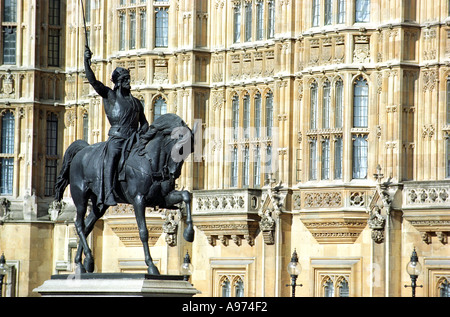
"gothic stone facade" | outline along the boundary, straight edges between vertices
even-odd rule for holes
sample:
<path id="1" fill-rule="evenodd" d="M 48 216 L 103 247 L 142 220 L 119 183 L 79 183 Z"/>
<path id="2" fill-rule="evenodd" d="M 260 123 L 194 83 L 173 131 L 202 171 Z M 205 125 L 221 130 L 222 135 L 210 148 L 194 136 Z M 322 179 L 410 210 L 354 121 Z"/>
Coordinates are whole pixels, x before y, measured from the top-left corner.
<path id="1" fill-rule="evenodd" d="M 108 85 L 115 66 L 131 69 L 133 94 L 143 101 L 149 122 L 164 112 L 177 113 L 191 126 L 200 121 L 202 129 L 196 140 L 196 150 L 185 165 L 177 186 L 193 191 L 193 215 L 197 237 L 192 245 L 182 240 L 183 211 L 147 210 L 152 255 L 163 274 L 177 274 L 185 253 L 189 251 L 194 267 L 192 282 L 205 296 L 289 296 L 287 265 L 295 248 L 302 268 L 297 294 L 301 296 L 410 296 L 410 280 L 405 268 L 414 247 L 424 268 L 418 280 L 417 296 L 439 296 L 447 293 L 450 276 L 450 250 L 447 243 L 450 230 L 450 84 L 450 5 L 448 1 L 328 0 L 300 1 L 278 0 L 154 0 L 85 0 L 87 26 L 85 31 L 79 0 L 1 0 L 0 66 L 1 162 L 0 247 L 14 271 L 10 275 L 6 295 L 37 296 L 32 291 L 52 274 L 73 272 L 73 255 L 78 241 L 73 227 L 74 209 L 68 190 L 61 206 L 53 204 L 53 186 L 65 149 L 78 138 L 94 143 L 106 140 L 109 127 L 100 99 L 85 80 L 82 64 L 86 30 L 93 55 L 92 66 L 98 79 Z M 90 237 L 98 272 L 143 272 L 145 265 L 132 209 L 122 205 L 111 208 Z"/>

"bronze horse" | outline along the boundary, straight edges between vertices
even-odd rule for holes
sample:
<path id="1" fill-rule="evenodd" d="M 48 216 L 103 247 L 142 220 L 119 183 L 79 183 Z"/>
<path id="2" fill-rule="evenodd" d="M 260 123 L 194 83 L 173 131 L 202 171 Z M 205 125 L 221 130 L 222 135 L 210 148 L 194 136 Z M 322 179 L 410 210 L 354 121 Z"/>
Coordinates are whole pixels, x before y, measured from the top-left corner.
<path id="1" fill-rule="evenodd" d="M 146 225 L 145 212 L 145 207 L 157 207 L 169 209 L 177 208 L 177 204 L 184 202 L 187 214 L 184 235 L 185 240 L 192 242 L 194 238 L 194 232 L 191 214 L 191 194 L 187 191 L 175 191 L 175 180 L 180 176 L 183 163 L 187 156 L 193 152 L 195 128 L 191 130 L 180 117 L 174 114 L 166 114 L 155 120 L 146 134 L 147 138 L 139 138 L 119 164 L 120 176 L 115 186 L 115 194 L 118 202 L 133 205 L 139 232 L 140 239 L 144 247 L 145 261 L 148 267 L 148 273 L 154 275 L 160 274 L 151 257 L 148 244 L 148 230 Z M 77 212 L 75 226 L 80 239 L 75 260 L 77 267 L 77 272 L 94 272 L 94 259 L 86 239 L 92 230 L 96 221 L 104 215 L 109 206 L 97 203 L 102 189 L 100 180 L 102 171 L 101 152 L 105 147 L 105 142 L 89 145 L 86 141 L 78 140 L 71 144 L 65 152 L 62 168 L 56 184 L 55 201 L 61 201 L 65 188 L 70 184 L 70 190 Z M 92 210 L 85 219 L 89 198 L 92 204 Z M 83 250 L 85 258 L 82 266 L 81 261 Z"/>

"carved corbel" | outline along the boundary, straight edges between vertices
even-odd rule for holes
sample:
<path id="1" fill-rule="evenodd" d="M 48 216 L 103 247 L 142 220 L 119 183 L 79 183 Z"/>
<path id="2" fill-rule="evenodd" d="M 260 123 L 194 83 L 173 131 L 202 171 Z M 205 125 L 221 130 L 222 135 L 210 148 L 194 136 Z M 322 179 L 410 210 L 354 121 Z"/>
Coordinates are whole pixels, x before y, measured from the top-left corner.
<path id="1" fill-rule="evenodd" d="M 165 222 L 163 224 L 163 231 L 166 235 L 165 239 L 168 245 L 173 247 L 177 245 L 177 238 L 178 222 L 175 220 L 176 212 L 175 210 L 167 210 L 164 217 L 165 218 Z"/>
<path id="2" fill-rule="evenodd" d="M 423 242 L 427 244 L 430 244 L 431 242 L 431 236 L 429 232 L 422 232 L 421 237 Z"/>
<path id="3" fill-rule="evenodd" d="M 274 242 L 275 221 L 272 217 L 272 212 L 273 210 L 268 209 L 260 213 L 261 220 L 259 225 L 260 229 L 263 234 L 264 242 L 268 245 L 272 245 L 275 243 Z"/>
<path id="4" fill-rule="evenodd" d="M 385 221 L 386 221 L 385 217 L 381 215 L 381 211 L 379 207 L 377 206 L 376 205 L 370 213 L 370 217 L 368 221 L 369 228 L 373 230 L 372 231 L 371 235 L 374 242 L 378 243 L 382 243 L 384 240 L 384 235 Z"/>
<path id="5" fill-rule="evenodd" d="M 439 241 L 443 244 L 446 244 L 447 242 L 447 234 L 446 232 L 438 231 L 440 232 L 436 232 L 437 237 Z"/>

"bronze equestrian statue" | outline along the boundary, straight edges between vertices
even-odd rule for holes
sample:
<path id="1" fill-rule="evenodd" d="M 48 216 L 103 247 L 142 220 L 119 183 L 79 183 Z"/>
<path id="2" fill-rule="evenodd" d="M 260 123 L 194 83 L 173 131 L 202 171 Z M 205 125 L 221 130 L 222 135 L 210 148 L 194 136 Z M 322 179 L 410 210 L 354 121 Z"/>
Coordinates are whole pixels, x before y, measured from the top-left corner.
<path id="1" fill-rule="evenodd" d="M 92 230 L 96 221 L 101 218 L 109 207 L 118 203 L 133 204 L 140 238 L 144 248 L 145 259 L 149 274 L 157 275 L 160 273 L 151 258 L 148 243 L 148 230 L 146 224 L 145 207 L 157 207 L 169 209 L 178 208 L 177 204 L 184 202 L 187 214 L 184 238 L 191 243 L 194 238 L 194 232 L 191 214 L 191 194 L 187 191 L 175 191 L 175 180 L 180 176 L 183 163 L 187 156 L 193 152 L 195 128 L 193 132 L 180 117 L 174 114 L 167 114 L 160 117 L 149 126 L 144 114 L 141 102 L 130 94 L 130 72 L 122 68 L 116 68 L 112 75 L 114 90 L 97 81 L 90 67 L 91 52 L 86 45 L 85 64 L 86 75 L 90 83 L 99 95 L 103 97 L 105 112 L 111 125 L 108 141 L 89 145 L 86 141 L 78 140 L 72 143 L 65 152 L 62 168 L 55 187 L 55 200 L 60 201 L 66 188 L 70 183 L 70 192 L 77 211 L 75 226 L 80 239 L 75 260 L 78 272 L 94 272 L 94 260 L 86 239 Z M 89 198 L 92 203 L 92 210 L 85 219 Z M 85 258 L 82 266 L 81 261 L 83 250 Z"/>

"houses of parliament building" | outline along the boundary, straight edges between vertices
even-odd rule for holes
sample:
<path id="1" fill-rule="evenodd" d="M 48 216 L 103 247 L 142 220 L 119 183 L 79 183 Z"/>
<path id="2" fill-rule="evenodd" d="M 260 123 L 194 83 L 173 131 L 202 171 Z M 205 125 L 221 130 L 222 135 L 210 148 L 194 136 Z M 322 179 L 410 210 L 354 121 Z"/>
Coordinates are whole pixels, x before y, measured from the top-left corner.
<path id="1" fill-rule="evenodd" d="M 301 268 L 296 296 L 313 297 L 411 297 L 411 278 L 406 269 L 414 250 L 422 269 L 418 273 L 416 297 L 450 297 L 450 1 L 398 0 L 83 0 L 85 24 L 80 0 L 0 0 L 0 250 L 9 268 L 3 284 L 2 296 L 40 296 L 33 290 L 54 274 L 72 274 L 78 239 L 74 225 L 76 212 L 68 189 L 60 203 L 54 202 L 55 184 L 66 148 L 80 138 L 91 144 L 107 141 L 109 128 L 101 97 L 91 87 L 85 75 L 83 59 L 86 40 L 93 54 L 91 66 L 98 80 L 112 88 L 111 75 L 116 66 L 130 70 L 132 94 L 141 101 L 149 124 L 164 113 L 177 113 L 191 128 L 198 122 L 194 152 L 187 158 L 176 186 L 192 192 L 192 215 L 195 228 L 194 243 L 184 241 L 185 210 L 146 209 L 151 255 L 161 274 L 178 275 L 186 252 L 190 255 L 193 267 L 191 282 L 205 297 L 291 297 L 290 277 L 287 267 L 295 251 Z M 120 204 L 110 208 L 87 239 L 95 257 L 95 272 L 146 272 L 147 268 L 132 205 Z"/>

